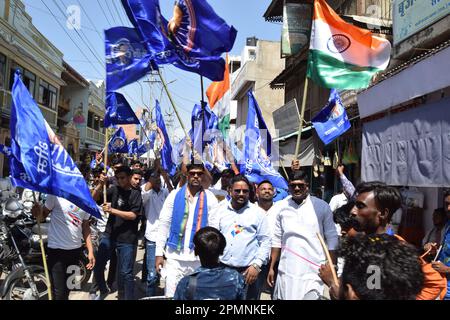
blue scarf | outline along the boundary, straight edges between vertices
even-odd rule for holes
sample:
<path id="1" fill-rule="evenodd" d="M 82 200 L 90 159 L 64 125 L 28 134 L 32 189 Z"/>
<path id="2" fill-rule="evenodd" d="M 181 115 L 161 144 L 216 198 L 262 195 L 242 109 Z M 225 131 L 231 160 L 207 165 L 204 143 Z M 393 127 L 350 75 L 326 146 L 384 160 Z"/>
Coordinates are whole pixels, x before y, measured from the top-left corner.
<path id="1" fill-rule="evenodd" d="M 184 248 L 184 244 L 186 227 L 189 214 L 189 201 L 186 195 L 186 191 L 187 185 L 184 185 L 177 193 L 175 197 L 172 217 L 172 221 L 167 246 L 175 250 L 180 251 Z M 196 232 L 201 228 L 207 226 L 208 220 L 207 197 L 205 192 L 203 189 L 199 195 L 196 205 L 192 228 L 189 245 L 190 250 L 194 248 L 193 239 Z"/>

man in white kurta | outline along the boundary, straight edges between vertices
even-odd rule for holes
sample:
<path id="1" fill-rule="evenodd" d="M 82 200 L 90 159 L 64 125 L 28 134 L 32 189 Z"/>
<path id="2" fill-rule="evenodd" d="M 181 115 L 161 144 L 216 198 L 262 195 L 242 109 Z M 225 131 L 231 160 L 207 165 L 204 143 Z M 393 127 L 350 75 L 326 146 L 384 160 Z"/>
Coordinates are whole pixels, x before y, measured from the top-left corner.
<path id="1" fill-rule="evenodd" d="M 338 237 L 329 205 L 321 199 L 309 195 L 308 178 L 303 172 L 297 171 L 289 181 L 290 196 L 280 203 L 273 232 L 272 245 L 272 261 L 268 279 L 269 284 L 273 285 L 274 276 L 273 267 L 281 253 L 274 293 L 274 299 L 283 300 L 303 300 L 306 294 L 316 291 L 322 295 L 324 290 L 324 285 L 318 275 L 319 266 L 325 263 L 326 257 L 316 233 L 322 234 L 331 253 L 338 248 Z"/>

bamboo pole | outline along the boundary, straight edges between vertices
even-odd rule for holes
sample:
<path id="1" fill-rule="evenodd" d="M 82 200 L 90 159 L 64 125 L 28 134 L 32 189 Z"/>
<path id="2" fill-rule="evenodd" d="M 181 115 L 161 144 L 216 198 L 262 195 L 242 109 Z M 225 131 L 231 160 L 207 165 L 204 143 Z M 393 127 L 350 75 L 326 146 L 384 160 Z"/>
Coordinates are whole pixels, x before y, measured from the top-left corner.
<path id="1" fill-rule="evenodd" d="M 35 192 L 33 191 L 32 191 L 34 202 L 39 205 L 40 211 L 39 217 L 35 220 L 37 220 L 39 239 L 41 252 L 45 275 L 47 284 L 48 292 L 48 296 L 49 300 L 53 300 L 52 294 L 51 285 L 49 274 L 46 257 L 45 249 L 42 237 L 40 222 L 40 219 L 43 215 L 42 207 L 39 204 L 36 198 Z"/>
<path id="2" fill-rule="evenodd" d="M 167 85 L 160 71 L 158 69 L 158 74 L 165 90 L 171 104 L 173 108 L 181 127 L 183 130 L 185 134 L 186 138 L 186 140 L 190 140 L 190 138 L 181 118 L 176 107 L 172 97 L 167 87 Z"/>
<path id="3" fill-rule="evenodd" d="M 108 137 L 108 131 L 106 128 L 105 133 L 105 145 L 104 149 L 105 153 L 104 166 L 104 172 L 105 176 L 107 176 L 107 172 L 108 156 L 108 144 L 109 146 Z M 106 182 L 103 186 L 103 191 L 104 203 L 107 203 L 107 189 Z"/>
<path id="4" fill-rule="evenodd" d="M 317 237 L 318 237 L 323 249 L 327 259 L 329 266 L 330 266 L 333 278 L 333 280 L 336 286 L 340 285 L 339 284 L 335 268 L 333 263 L 328 249 L 320 233 L 316 233 Z"/>
<path id="5" fill-rule="evenodd" d="M 298 134 L 295 152 L 295 155 L 294 159 L 297 160 L 298 154 L 299 156 L 301 137 L 303 128 L 304 118 L 304 114 L 306 106 L 308 89 L 308 78 L 309 77 L 305 76 L 304 89 L 302 100 L 302 103 L 300 115 L 300 120 Z"/>

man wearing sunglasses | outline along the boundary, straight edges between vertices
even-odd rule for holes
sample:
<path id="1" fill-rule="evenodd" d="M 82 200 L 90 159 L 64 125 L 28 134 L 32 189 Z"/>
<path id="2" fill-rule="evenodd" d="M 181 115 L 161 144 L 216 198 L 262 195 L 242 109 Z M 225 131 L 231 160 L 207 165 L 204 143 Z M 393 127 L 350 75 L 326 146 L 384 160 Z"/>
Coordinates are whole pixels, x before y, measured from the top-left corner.
<path id="1" fill-rule="evenodd" d="M 272 240 L 271 263 L 267 282 L 272 288 L 275 284 L 274 299 L 281 300 L 302 300 L 308 292 L 315 290 L 322 294 L 324 285 L 318 274 L 319 265 L 326 260 L 325 255 L 317 235 L 319 232 L 324 239 L 335 263 L 334 251 L 338 249 L 338 237 L 331 210 L 326 202 L 309 194 L 308 176 L 301 170 L 294 172 L 290 178 L 289 185 L 290 196 L 279 203 L 279 210 L 276 216 Z M 274 282 L 275 272 L 274 267 L 279 258 L 280 259 L 276 284 Z"/>
<path id="2" fill-rule="evenodd" d="M 167 259 L 164 266 L 164 271 L 166 279 L 165 284 L 165 295 L 168 297 L 173 297 L 179 281 L 186 275 L 194 272 L 200 265 L 199 259 L 195 256 L 193 239 L 196 231 L 204 227 L 209 226 L 213 218 L 211 213 L 213 208 L 217 205 L 218 201 L 212 192 L 205 190 L 202 186 L 206 172 L 203 164 L 190 163 L 186 166 L 187 170 L 187 184 L 180 188 L 173 190 L 166 199 L 161 210 L 156 238 L 155 263 L 156 271 L 160 273 L 164 263 L 164 255 Z"/>
<path id="3" fill-rule="evenodd" d="M 250 182 L 243 175 L 239 175 L 232 178 L 230 189 L 231 200 L 224 205 L 218 206 L 214 228 L 215 226 L 225 236 L 227 245 L 221 258 L 221 263 L 228 267 L 232 268 L 243 274 L 245 278 L 246 289 L 246 300 L 258 300 L 261 292 L 262 285 L 262 281 L 258 281 L 262 266 L 267 262 L 270 251 L 270 231 L 267 218 L 258 206 L 249 202 L 250 192 Z"/>

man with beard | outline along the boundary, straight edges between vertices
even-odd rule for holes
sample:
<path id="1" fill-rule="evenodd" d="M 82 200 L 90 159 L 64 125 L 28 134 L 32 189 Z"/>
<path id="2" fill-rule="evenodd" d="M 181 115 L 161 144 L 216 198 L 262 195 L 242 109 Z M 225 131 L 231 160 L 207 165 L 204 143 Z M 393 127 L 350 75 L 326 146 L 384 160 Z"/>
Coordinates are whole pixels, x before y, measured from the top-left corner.
<path id="1" fill-rule="evenodd" d="M 328 204 L 322 200 L 309 195 L 308 176 L 302 171 L 295 171 L 290 178 L 289 185 L 290 196 L 281 202 L 276 218 L 272 240 L 271 264 L 267 281 L 270 286 L 275 286 L 274 299 L 283 300 L 299 300 L 304 299 L 306 294 L 313 291 L 323 292 L 324 286 L 317 273 L 318 265 L 326 258 L 317 234 L 321 234 L 324 238 L 335 264 L 334 252 L 338 247 L 338 237 L 331 210 Z M 280 259 L 276 284 L 274 282 L 275 271 L 274 266 L 280 256 Z"/>
<path id="2" fill-rule="evenodd" d="M 217 199 L 209 190 L 205 190 L 202 185 L 206 171 L 203 164 L 199 164 L 191 163 L 186 166 L 187 172 L 187 184 L 180 188 L 172 191 L 165 201 L 161 210 L 158 229 L 156 238 L 155 261 L 155 268 L 159 274 L 164 263 L 164 255 L 167 259 L 164 268 L 166 276 L 165 296 L 169 297 L 173 297 L 179 281 L 186 275 L 195 271 L 200 265 L 199 258 L 195 256 L 193 239 L 196 231 L 211 224 L 211 210 L 217 205 Z"/>
<path id="3" fill-rule="evenodd" d="M 226 246 L 221 261 L 224 265 L 233 269 L 244 275 L 246 286 L 246 300 L 258 300 L 260 295 L 261 287 L 261 283 L 257 281 L 261 268 L 268 261 L 270 250 L 270 232 L 266 215 L 255 205 L 249 202 L 250 190 L 250 182 L 243 175 L 238 175 L 232 179 L 230 188 L 231 200 L 227 202 L 227 206 L 220 206 L 217 210 L 215 224 L 214 226 L 226 237 Z"/>
<path id="4" fill-rule="evenodd" d="M 362 183 L 357 186 L 355 204 L 352 210 L 352 214 L 355 222 L 353 226 L 357 232 L 363 232 L 367 235 L 372 235 L 376 234 L 381 235 L 387 233 L 387 229 L 394 212 L 401 207 L 401 197 L 400 193 L 396 188 L 388 186 L 382 182 L 375 181 Z M 440 276 L 438 272 L 432 269 L 430 264 L 426 264 L 422 259 L 422 270 L 425 276 L 424 284 L 422 290 L 416 297 L 419 300 L 433 300 L 440 296 L 443 296 L 442 292 L 446 287 L 446 281 Z M 325 266 L 321 266 L 321 277 L 324 281 L 331 286 L 331 290 L 332 296 L 336 296 L 339 286 L 331 283 L 329 267 Z M 400 240 L 404 240 L 397 236 Z"/>

